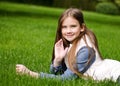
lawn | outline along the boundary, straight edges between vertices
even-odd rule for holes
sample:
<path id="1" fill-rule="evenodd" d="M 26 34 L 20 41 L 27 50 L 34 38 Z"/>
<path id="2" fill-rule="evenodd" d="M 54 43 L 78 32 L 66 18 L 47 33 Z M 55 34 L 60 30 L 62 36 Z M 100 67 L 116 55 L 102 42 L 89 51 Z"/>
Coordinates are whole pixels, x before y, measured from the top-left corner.
<path id="1" fill-rule="evenodd" d="M 49 74 L 49 67 L 51 59 L 52 50 L 54 42 L 57 25 L 57 22 L 60 15 L 64 10 L 65 9 L 55 8 L 45 7 L 41 6 L 29 5 L 13 3 L 0 2 L 0 68 L 1 66 L 0 73 L 0 86 L 64 86 L 113 86 L 117 86 L 117 84 L 111 81 L 104 81 L 98 82 L 90 80 L 77 79 L 77 80 L 61 82 L 62 81 L 47 79 L 36 79 L 26 76 L 20 76 L 16 74 L 15 69 L 15 65 L 19 63 L 19 64 L 23 64 L 25 65 L 32 70 L 33 70 L 37 72 L 43 71 L 41 72 L 48 72 Z M 100 51 L 101 51 L 103 58 L 115 59 L 120 61 L 120 37 L 119 39 L 120 33 L 120 16 L 115 16 L 99 14 L 94 12 L 91 12 L 83 11 L 85 20 L 87 27 L 91 29 L 96 35 L 98 39 Z"/>

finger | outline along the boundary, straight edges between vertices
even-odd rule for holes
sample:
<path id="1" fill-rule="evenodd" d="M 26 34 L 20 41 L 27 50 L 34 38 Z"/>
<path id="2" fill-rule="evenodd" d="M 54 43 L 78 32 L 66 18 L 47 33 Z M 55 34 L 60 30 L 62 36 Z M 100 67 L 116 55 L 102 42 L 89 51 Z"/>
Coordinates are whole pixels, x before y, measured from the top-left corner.
<path id="1" fill-rule="evenodd" d="M 16 73 L 20 73 L 20 70 L 18 69 L 16 69 Z"/>
<path id="2" fill-rule="evenodd" d="M 23 69 L 20 67 L 16 67 L 16 71 L 17 70 Z"/>
<path id="3" fill-rule="evenodd" d="M 18 65 L 16 65 L 16 69 L 17 69 L 21 66 Z"/>
<path id="4" fill-rule="evenodd" d="M 61 44 L 59 43 L 63 40 L 61 39 L 59 40 L 58 40 L 56 44 Z"/>
<path id="5" fill-rule="evenodd" d="M 17 68 L 15 69 L 19 71 L 21 68 L 22 67 L 15 67 Z"/>
<path id="6" fill-rule="evenodd" d="M 21 65 L 16 65 L 16 69 L 17 68 Z"/>
<path id="7" fill-rule="evenodd" d="M 16 72 L 21 73 L 23 72 L 23 69 L 22 68 L 18 68 L 17 67 Z"/>
<path id="8" fill-rule="evenodd" d="M 57 41 L 55 45 L 57 46 L 59 46 L 63 45 L 63 42 L 61 38 L 58 42 Z"/>
<path id="9" fill-rule="evenodd" d="M 62 39 L 58 40 L 60 41 L 60 43 L 64 41 Z"/>
<path id="10" fill-rule="evenodd" d="M 63 46 L 63 40 L 61 38 L 60 42 L 60 46 Z"/>
<path id="11" fill-rule="evenodd" d="M 18 67 L 22 66 L 22 64 L 17 64 L 16 67 Z"/>
<path id="12" fill-rule="evenodd" d="M 20 67 L 16 67 L 16 70 L 20 69 L 18 68 Z"/>
<path id="13" fill-rule="evenodd" d="M 63 40 L 61 39 L 58 41 L 61 42 Z"/>
<path id="14" fill-rule="evenodd" d="M 21 68 L 25 67 L 25 66 L 21 64 L 17 64 L 16 67 L 17 68 Z"/>
<path id="15" fill-rule="evenodd" d="M 66 47 L 65 50 L 66 53 L 68 51 L 68 47 Z"/>

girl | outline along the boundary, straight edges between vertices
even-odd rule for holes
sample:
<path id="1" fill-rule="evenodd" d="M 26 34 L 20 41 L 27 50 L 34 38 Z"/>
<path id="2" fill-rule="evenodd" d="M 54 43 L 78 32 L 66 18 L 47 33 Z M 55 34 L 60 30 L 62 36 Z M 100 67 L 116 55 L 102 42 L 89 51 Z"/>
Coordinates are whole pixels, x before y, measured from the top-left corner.
<path id="1" fill-rule="evenodd" d="M 50 67 L 51 74 L 49 74 L 41 72 L 40 73 L 34 72 L 30 70 L 23 65 L 21 64 L 17 64 L 16 67 L 16 72 L 20 74 L 24 74 L 29 75 L 33 77 L 39 78 L 56 78 L 64 80 L 68 80 L 73 79 L 80 77 L 87 78 L 91 77 L 92 78 L 95 80 L 101 80 L 110 79 L 114 81 L 120 80 L 120 62 L 115 60 L 106 59 L 102 59 L 101 55 L 99 51 L 98 45 L 96 37 L 93 32 L 88 29 L 87 28 L 85 25 L 82 12 L 78 9 L 74 8 L 69 8 L 62 14 L 58 22 L 58 26 L 56 34 L 55 44 L 53 50 L 52 61 Z"/>

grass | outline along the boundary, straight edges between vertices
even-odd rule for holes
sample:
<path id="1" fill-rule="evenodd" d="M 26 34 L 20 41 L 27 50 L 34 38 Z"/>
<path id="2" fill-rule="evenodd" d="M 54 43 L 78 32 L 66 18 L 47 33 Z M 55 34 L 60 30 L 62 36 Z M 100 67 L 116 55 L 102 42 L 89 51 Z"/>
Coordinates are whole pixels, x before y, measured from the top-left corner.
<path id="1" fill-rule="evenodd" d="M 49 72 L 49 68 L 51 57 L 52 50 L 55 36 L 58 18 L 61 13 L 62 13 L 64 9 L 38 6 L 21 4 L 14 3 L 0 2 L 0 54 L 0 68 L 1 66 L 0 73 L 0 85 L 3 86 L 64 86 L 94 86 L 117 86 L 117 84 L 111 81 L 104 81 L 98 82 L 90 80 L 85 80 L 81 79 L 70 81 L 63 82 L 55 80 L 45 79 L 34 79 L 30 77 L 26 76 L 22 76 L 16 75 L 15 70 L 15 65 L 19 63 L 19 64 L 23 64 L 25 65 L 32 70 L 39 72 L 41 71 L 50 73 Z M 120 37 L 119 39 L 120 33 L 120 16 L 114 16 L 99 14 L 98 13 L 90 12 L 83 11 L 85 19 L 85 21 L 88 27 L 92 30 L 93 30 L 97 37 L 99 42 L 99 46 L 102 54 L 104 58 L 108 58 L 115 59 L 120 61 L 120 53 L 119 55 L 120 47 L 119 43 Z"/>

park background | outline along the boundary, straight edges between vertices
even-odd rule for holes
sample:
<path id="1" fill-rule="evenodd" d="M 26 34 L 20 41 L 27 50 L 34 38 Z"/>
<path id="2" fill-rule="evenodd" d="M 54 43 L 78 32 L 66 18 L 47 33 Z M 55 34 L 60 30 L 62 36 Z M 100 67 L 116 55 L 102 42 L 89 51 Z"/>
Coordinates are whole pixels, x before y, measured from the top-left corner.
<path id="1" fill-rule="evenodd" d="M 46 72 L 50 74 L 49 69 L 51 58 L 52 51 L 55 38 L 55 36 L 57 25 L 58 20 L 60 15 L 66 8 L 73 7 L 81 8 L 83 11 L 84 16 L 87 27 L 91 29 L 96 35 L 98 39 L 99 47 L 103 57 L 104 58 L 114 59 L 120 61 L 120 47 L 119 43 L 120 37 L 119 39 L 120 33 L 120 0 L 0 0 L 0 86 L 118 86 L 118 83 L 113 82 L 109 80 L 101 81 L 99 82 L 91 80 L 77 79 L 78 80 L 68 81 L 62 82 L 58 80 L 46 79 L 37 79 L 26 76 L 20 76 L 16 74 L 15 69 L 15 65 L 19 63 L 19 64 L 23 64 L 32 70 L 38 72 Z"/>

